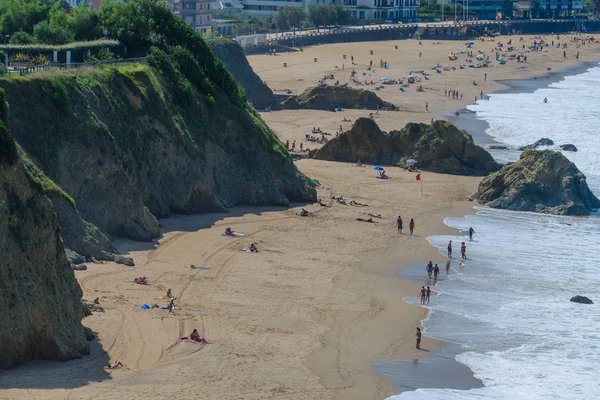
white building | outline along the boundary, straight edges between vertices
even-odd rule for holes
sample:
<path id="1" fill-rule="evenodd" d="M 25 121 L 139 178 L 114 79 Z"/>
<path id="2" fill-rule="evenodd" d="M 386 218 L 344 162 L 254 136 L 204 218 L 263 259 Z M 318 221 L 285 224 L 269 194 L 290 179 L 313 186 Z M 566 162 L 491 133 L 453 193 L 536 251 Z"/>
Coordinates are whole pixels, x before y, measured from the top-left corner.
<path id="1" fill-rule="evenodd" d="M 417 9 L 420 4 L 420 0 L 343 0 L 343 5 L 351 10 L 351 18 L 365 20 L 379 19 L 390 20 L 403 20 L 416 18 Z"/>
<path id="2" fill-rule="evenodd" d="M 243 13 L 244 15 L 258 17 L 264 17 L 277 12 L 278 7 L 289 6 L 296 7 L 300 7 L 307 11 L 310 4 L 331 4 L 334 0 L 241 0 L 242 5 L 244 6 Z"/>

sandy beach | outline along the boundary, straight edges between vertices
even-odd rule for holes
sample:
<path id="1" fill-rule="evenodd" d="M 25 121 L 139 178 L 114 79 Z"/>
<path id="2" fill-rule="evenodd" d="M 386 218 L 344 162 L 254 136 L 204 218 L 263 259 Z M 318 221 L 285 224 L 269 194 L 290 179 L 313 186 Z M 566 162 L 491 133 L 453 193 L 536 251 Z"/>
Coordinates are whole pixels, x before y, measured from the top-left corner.
<path id="1" fill-rule="evenodd" d="M 435 340 L 424 337 L 423 352 L 415 348 L 414 330 L 426 315 L 426 309 L 408 305 L 402 298 L 418 294 L 419 284 L 395 277 L 399 267 L 441 257 L 425 238 L 454 231 L 443 224 L 444 217 L 468 215 L 475 204 L 466 200 L 476 189 L 480 178 L 423 173 L 422 189 L 414 174 L 391 166 L 387 171 L 391 180 L 379 180 L 372 168 L 315 160 L 299 160 L 296 165 L 306 175 L 321 182 L 317 195 L 329 206 L 294 204 L 291 208 L 249 207 L 232 209 L 230 213 L 174 216 L 161 221 L 162 238 L 152 244 L 120 240 L 116 246 L 135 260 L 135 268 L 114 264 L 89 264 L 88 271 L 75 271 L 87 301 L 97 298 L 103 310 L 83 320 L 99 337 L 89 357 L 64 363 L 34 362 L 0 373 L 0 399 L 199 399 L 383 399 L 398 392 L 391 382 L 376 376 L 371 367 L 374 361 L 429 358 L 440 346 Z M 248 57 L 253 69 L 274 89 L 300 92 L 328 73 L 344 81 L 350 79 L 350 54 L 355 57 L 357 71 L 364 72 L 371 58 L 376 68 L 382 58 L 391 66 L 360 78 L 376 81 L 383 77 L 401 78 L 418 69 L 430 72 L 435 63 L 448 64 L 447 53 L 465 45 L 459 42 L 431 42 L 403 41 L 325 45 L 305 48 L 303 52 Z M 406 122 L 425 122 L 464 107 L 482 92 L 488 93 L 505 87 L 494 80 L 527 79 L 578 64 L 574 53 L 580 52 L 579 62 L 598 60 L 599 44 L 576 49 L 570 45 L 564 60 L 562 49 L 552 49 L 547 53 L 528 53 L 528 69 L 517 69 L 514 61 L 494 68 L 466 69 L 433 74 L 429 80 L 421 82 L 426 91 L 417 93 L 415 84 L 402 93 L 395 84 L 378 91 L 378 95 L 400 107 L 400 112 L 381 112 L 377 123 L 385 130 L 402 128 Z M 349 110 L 339 113 L 305 110 L 260 113 L 281 139 L 300 142 L 314 125 L 329 133 L 348 128 L 357 117 L 369 114 L 364 110 Z M 169 288 L 176 297 L 174 315 L 163 309 L 144 310 L 142 304 L 166 306 L 165 294 Z M 396 231 L 396 216 L 417 222 L 414 236 Z M 194 327 L 210 344 L 180 343 L 179 338 L 188 336 Z M 473 50 L 491 54 L 495 42 L 477 42 Z M 362 203 L 364 207 L 339 204 L 331 198 L 339 196 Z M 103 366 L 118 359 L 125 365 L 119 370 L 106 371 Z M 448 88 L 461 91 L 463 99 L 455 100 L 443 95 Z M 237 238 L 222 236 L 227 226 L 245 235 Z M 355 218 L 369 218 L 369 214 L 382 215 L 373 223 L 359 222 Z M 150 285 L 136 285 L 134 278 L 147 275 Z M 315 214 L 309 218 L 296 215 L 302 207 Z M 256 242 L 259 253 L 239 251 Z M 519 36 L 512 36 L 513 44 L 518 45 Z"/>

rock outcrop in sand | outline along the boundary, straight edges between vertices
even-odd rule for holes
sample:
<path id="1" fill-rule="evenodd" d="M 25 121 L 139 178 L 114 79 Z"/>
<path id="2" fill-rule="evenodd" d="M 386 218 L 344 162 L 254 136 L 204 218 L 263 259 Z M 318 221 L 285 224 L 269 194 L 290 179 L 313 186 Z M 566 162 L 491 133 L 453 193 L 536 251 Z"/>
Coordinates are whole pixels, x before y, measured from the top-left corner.
<path id="1" fill-rule="evenodd" d="M 207 42 L 215 56 L 226 64 L 227 69 L 233 76 L 235 80 L 245 91 L 249 102 L 257 109 L 262 110 L 269 107 L 273 110 L 278 110 L 281 106 L 274 96 L 272 91 L 260 78 L 253 70 L 248 62 L 243 50 L 237 42 L 232 40 L 221 38 L 208 40 Z"/>
<path id="2" fill-rule="evenodd" d="M 442 121 L 435 121 L 433 125 L 410 123 L 399 131 L 392 131 L 388 133 L 381 131 L 375 122 L 367 118 L 359 118 L 350 130 L 331 140 L 320 149 L 312 153 L 313 158 L 335 161 L 355 162 L 359 159 L 363 162 L 392 165 L 397 164 L 403 165 L 407 159 L 416 159 L 420 168 L 436 172 L 463 175 L 485 175 L 499 169 L 499 164 L 495 162 L 490 154 L 482 148 L 476 145 L 469 134 L 458 129 L 450 123 Z"/>
<path id="3" fill-rule="evenodd" d="M 122 236 L 147 242 L 159 235 L 158 219 L 173 213 L 193 213 L 221 211 L 236 205 L 287 205 L 292 201 L 314 201 L 315 191 L 308 179 L 297 170 L 285 146 L 248 105 L 233 81 L 212 82 L 193 58 L 180 55 L 171 59 L 157 49 L 150 59 L 150 65 L 142 64 L 83 71 L 46 77 L 39 76 L 1 81 L 11 108 L 10 117 L 10 132 L 26 154 L 28 170 L 45 187 L 47 196 L 53 201 L 66 245 L 80 254 L 128 262 L 111 253 L 110 236 Z"/>
<path id="4" fill-rule="evenodd" d="M 393 104 L 384 101 L 373 92 L 365 89 L 356 89 L 345 86 L 322 85 L 307 88 L 303 93 L 295 97 L 290 97 L 282 103 L 283 109 L 313 109 L 329 111 L 333 111 L 339 107 L 350 109 L 385 110 L 397 110 Z"/>
<path id="5" fill-rule="evenodd" d="M 63 361 L 89 354 L 89 346 L 81 320 L 84 315 L 84 309 L 81 301 L 82 291 L 66 258 L 58 224 L 54 215 L 52 204 L 44 195 L 44 188 L 30 178 L 17 153 L 17 149 L 4 123 L 0 121 L 0 213 L 0 294 L 2 304 L 0 311 L 0 368 L 9 368 L 29 360 L 38 359 Z M 4 94 L 0 89 L 1 120 L 5 121 L 6 109 Z"/>
<path id="6" fill-rule="evenodd" d="M 531 150 L 523 153 L 519 161 L 503 166 L 501 170 L 483 179 L 475 196 L 481 203 L 492 207 L 520 211 L 528 211 L 562 215 L 587 215 L 594 209 L 600 207 L 600 201 L 590 190 L 587 184 L 585 175 L 561 153 L 548 150 L 540 151 Z"/>
<path id="7" fill-rule="evenodd" d="M 572 302 L 583 304 L 594 304 L 592 300 L 585 296 L 576 295 L 569 300 Z"/>

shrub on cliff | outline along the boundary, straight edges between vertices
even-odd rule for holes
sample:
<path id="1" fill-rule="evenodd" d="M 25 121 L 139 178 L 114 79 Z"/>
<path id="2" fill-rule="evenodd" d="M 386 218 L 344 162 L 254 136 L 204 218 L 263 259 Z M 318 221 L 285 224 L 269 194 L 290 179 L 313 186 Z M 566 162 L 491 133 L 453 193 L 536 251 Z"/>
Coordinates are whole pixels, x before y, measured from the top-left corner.
<path id="1" fill-rule="evenodd" d="M 8 111 L 4 89 L 0 88 L 0 162 L 6 162 L 13 165 L 18 161 L 18 153 L 16 145 L 5 123 L 7 121 Z"/>

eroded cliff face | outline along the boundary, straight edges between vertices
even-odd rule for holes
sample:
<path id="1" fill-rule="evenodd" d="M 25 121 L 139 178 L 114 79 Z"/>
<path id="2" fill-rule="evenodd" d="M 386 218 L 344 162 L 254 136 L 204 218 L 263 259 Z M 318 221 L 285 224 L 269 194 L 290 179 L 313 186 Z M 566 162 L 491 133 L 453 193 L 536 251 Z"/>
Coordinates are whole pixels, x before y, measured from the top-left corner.
<path id="1" fill-rule="evenodd" d="M 207 41 L 214 55 L 219 59 L 224 62 L 228 70 L 233 76 L 235 80 L 245 91 L 249 102 L 258 110 L 263 110 L 268 107 L 275 111 L 281 107 L 275 98 L 272 91 L 260 78 L 253 70 L 248 61 L 241 46 L 236 41 L 222 38 Z"/>
<path id="2" fill-rule="evenodd" d="M 0 82 L 5 87 L 10 105 L 11 132 L 19 144 L 42 172 L 74 199 L 78 216 L 104 233 L 148 241 L 159 234 L 158 218 L 167 216 L 171 213 L 193 213 L 219 211 L 237 205 L 288 205 L 290 201 L 314 200 L 315 193 L 307 178 L 298 172 L 284 146 L 253 110 L 230 103 L 226 94 L 204 82 L 187 89 L 181 75 L 167 70 L 174 67 L 153 68 L 143 63 L 118 67 L 69 73 L 52 77 L 34 77 Z M 58 209 L 61 221 L 68 218 L 59 210 L 67 206 L 64 202 Z M 105 243 L 104 239 L 95 232 L 96 242 Z M 209 94 L 199 88 L 209 86 Z"/>
<path id="3" fill-rule="evenodd" d="M 4 123 L 0 122 L 0 294 L 2 305 L 0 309 L 0 368 L 8 368 L 31 359 L 57 360 L 61 361 L 89 354 L 89 346 L 81 322 L 84 312 L 81 300 L 82 293 L 65 254 L 58 224 L 56 220 L 51 202 L 45 197 L 43 188 L 36 182 L 31 180 L 16 152 L 16 148 L 5 127 Z"/>

